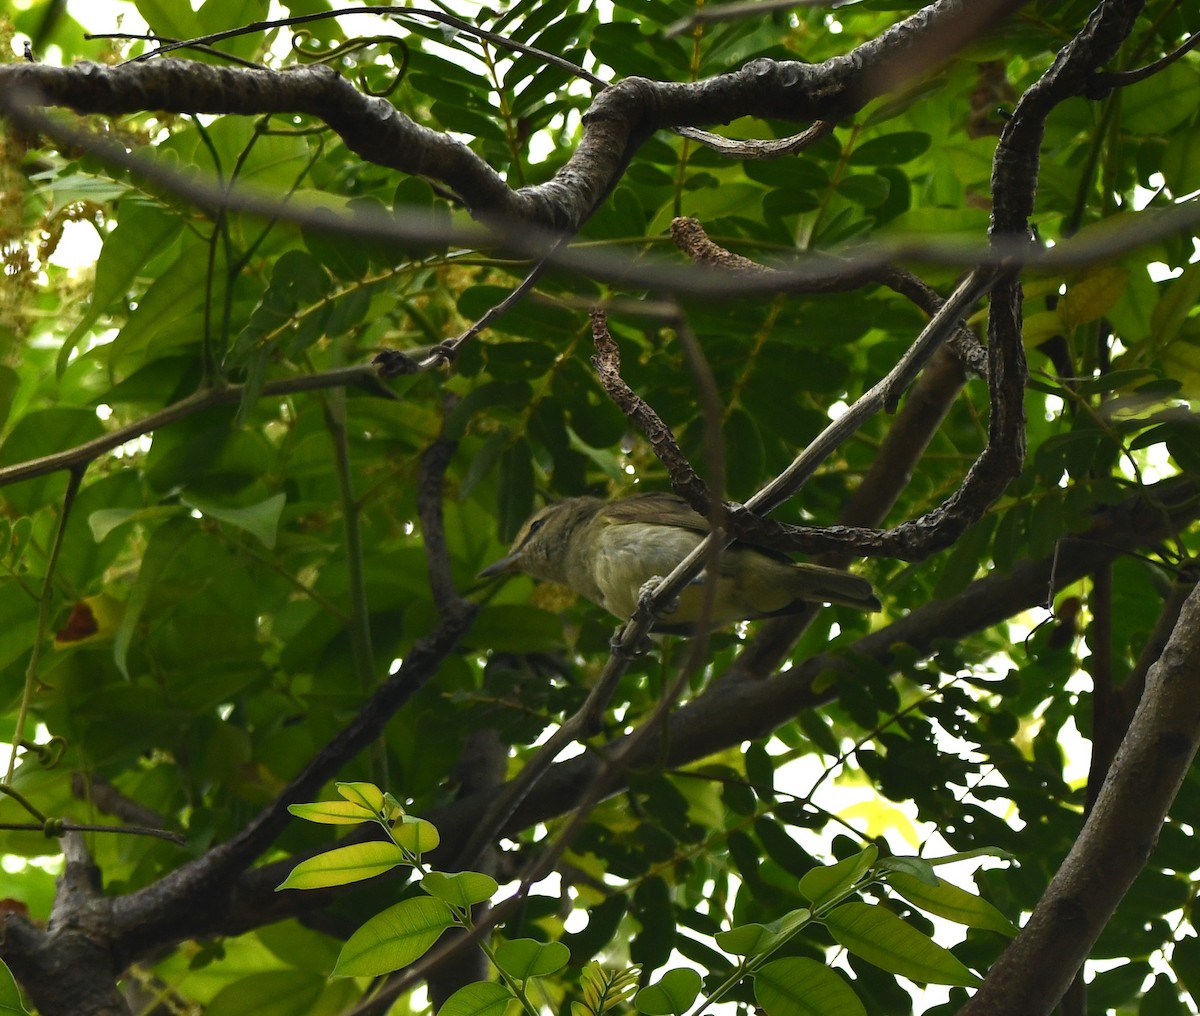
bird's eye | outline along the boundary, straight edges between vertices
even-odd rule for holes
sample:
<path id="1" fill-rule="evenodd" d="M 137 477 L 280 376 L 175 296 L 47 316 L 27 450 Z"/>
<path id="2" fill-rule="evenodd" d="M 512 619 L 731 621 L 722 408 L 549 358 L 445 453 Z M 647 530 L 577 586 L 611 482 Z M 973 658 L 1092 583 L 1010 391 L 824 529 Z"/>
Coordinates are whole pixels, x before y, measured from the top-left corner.
<path id="1" fill-rule="evenodd" d="M 535 534 L 544 524 L 545 520 L 544 518 L 534 520 L 530 523 L 528 535 L 531 536 Z"/>

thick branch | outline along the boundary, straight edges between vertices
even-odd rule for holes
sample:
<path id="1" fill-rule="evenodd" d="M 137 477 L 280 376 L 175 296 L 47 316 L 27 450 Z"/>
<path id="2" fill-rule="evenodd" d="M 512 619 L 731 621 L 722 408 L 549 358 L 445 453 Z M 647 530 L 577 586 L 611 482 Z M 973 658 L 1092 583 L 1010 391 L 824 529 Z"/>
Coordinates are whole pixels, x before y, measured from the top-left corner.
<path id="1" fill-rule="evenodd" d="M 570 232 L 578 228 L 605 198 L 640 145 L 658 129 L 721 124 L 746 115 L 795 121 L 842 120 L 913 74 L 925 72 L 1000 19 L 1023 5 L 1024 0 L 939 0 L 849 53 L 817 65 L 757 58 L 737 71 L 697 82 L 675 83 L 629 77 L 600 93 L 584 118 L 585 132 L 576 151 L 550 182 L 516 191 L 466 145 L 412 121 L 383 98 L 365 96 L 328 66 L 316 65 L 279 71 L 218 66 L 171 58 L 108 67 L 85 63 L 65 68 L 36 64 L 0 65 L 0 92 L 26 92 L 34 102 L 63 106 L 82 113 L 121 114 L 148 111 L 253 115 L 268 113 L 308 114 L 329 125 L 357 155 L 376 164 L 440 181 L 459 195 L 478 219 L 493 224 L 516 223 Z"/>
<path id="2" fill-rule="evenodd" d="M 1163 821 L 1200 744 L 1200 696 L 1197 692 L 1197 677 L 1200 673 L 1200 587 L 1195 587 L 1187 600 L 1164 652 L 1148 674 L 1145 693 L 1083 830 L 1021 933 L 992 967 L 982 987 L 961 1011 L 960 1016 L 1039 1016 L 1051 1013 L 1117 906 L 1153 851 Z"/>

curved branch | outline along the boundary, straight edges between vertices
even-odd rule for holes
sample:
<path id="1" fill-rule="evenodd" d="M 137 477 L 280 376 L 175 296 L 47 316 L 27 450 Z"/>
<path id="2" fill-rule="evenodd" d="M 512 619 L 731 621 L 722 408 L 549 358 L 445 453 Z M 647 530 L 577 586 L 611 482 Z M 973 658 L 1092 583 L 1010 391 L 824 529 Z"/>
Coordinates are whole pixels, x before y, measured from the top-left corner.
<path id="1" fill-rule="evenodd" d="M 746 115 L 794 121 L 842 120 L 913 75 L 946 58 L 999 19 L 1024 5 L 1025 0 L 938 0 L 853 51 L 817 65 L 760 58 L 735 71 L 689 84 L 628 78 L 602 91 L 584 117 L 584 136 L 566 163 L 549 182 L 516 190 L 466 145 L 414 122 L 385 99 L 364 95 L 325 64 L 274 70 L 216 66 L 172 58 L 111 67 L 85 63 L 63 68 L 37 64 L 13 64 L 0 67 L 0 91 L 28 93 L 34 103 L 64 106 L 83 113 L 117 114 L 154 110 L 182 113 L 242 114 L 286 113 L 314 115 L 337 132 L 351 151 L 376 164 L 440 181 L 461 197 L 476 218 L 491 225 L 512 222 L 573 233 L 604 200 L 641 144 L 660 128 L 715 126 Z"/>

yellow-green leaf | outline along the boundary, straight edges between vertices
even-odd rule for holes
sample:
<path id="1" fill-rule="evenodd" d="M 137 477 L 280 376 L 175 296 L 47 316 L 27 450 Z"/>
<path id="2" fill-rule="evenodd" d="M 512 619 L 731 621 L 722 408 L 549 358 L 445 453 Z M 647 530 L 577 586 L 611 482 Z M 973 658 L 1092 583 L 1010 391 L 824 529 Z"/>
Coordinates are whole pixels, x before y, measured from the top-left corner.
<path id="1" fill-rule="evenodd" d="M 948 951 L 883 907 L 854 902 L 842 905 L 825 916 L 824 922 L 837 942 L 859 957 L 883 969 L 921 983 L 974 986 L 980 983 L 979 979 Z"/>
<path id="2" fill-rule="evenodd" d="M 993 930 L 1010 937 L 1016 934 L 1017 929 L 996 907 L 980 897 L 940 879 L 935 887 L 911 874 L 895 870 L 887 875 L 887 881 L 901 896 L 924 911 L 972 928 Z"/>
<path id="3" fill-rule="evenodd" d="M 815 907 L 834 898 L 854 886 L 874 863 L 878 855 L 878 848 L 871 844 L 858 854 L 828 866 L 814 869 L 803 876 L 799 883 L 799 890 Z"/>
<path id="4" fill-rule="evenodd" d="M 399 821 L 393 829 L 392 834 L 397 844 L 412 855 L 419 857 L 424 852 L 434 850 L 440 844 L 440 837 L 435 827 L 428 821 L 405 815 L 400 817 Z"/>
<path id="5" fill-rule="evenodd" d="M 370 782 L 340 782 L 335 785 L 338 792 L 347 801 L 357 804 L 374 815 L 381 815 L 384 805 L 384 795 L 380 788 Z"/>
<path id="6" fill-rule="evenodd" d="M 768 963 L 754 975 L 755 994 L 761 1008 L 770 1016 L 866 1016 L 866 1010 L 850 986 L 835 972 L 821 963 L 808 958 L 790 957 Z"/>
<path id="7" fill-rule="evenodd" d="M 388 841 L 370 841 L 337 848 L 303 861 L 295 867 L 278 889 L 309 889 L 330 887 L 365 880 L 406 862 L 407 858 L 403 850 Z"/>
<path id="8" fill-rule="evenodd" d="M 1062 319 L 1057 311 L 1041 311 L 1024 317 L 1022 324 L 1022 338 L 1026 348 L 1032 348 L 1056 335 L 1064 334 L 1066 330 Z"/>
<path id="9" fill-rule="evenodd" d="M 565 966 L 570 957 L 570 950 L 560 942 L 541 942 L 531 939 L 518 939 L 502 942 L 495 950 L 495 961 L 500 970 L 516 980 L 523 981 L 531 977 L 548 975 Z"/>
<path id="10" fill-rule="evenodd" d="M 698 995 L 702 985 L 702 979 L 698 972 L 690 968 L 676 968 L 666 972 L 658 982 L 640 990 L 634 998 L 634 1003 L 637 1010 L 650 1016 L 680 1016 L 688 1011 Z"/>
<path id="11" fill-rule="evenodd" d="M 453 993 L 438 1010 L 438 1016 L 503 1016 L 509 1004 L 515 998 L 504 985 L 494 982 L 476 982 L 464 986 Z"/>
<path id="12" fill-rule="evenodd" d="M 1093 267 L 1086 270 L 1076 279 L 1068 283 L 1067 292 L 1058 305 L 1058 311 L 1067 330 L 1097 320 L 1108 312 L 1125 293 L 1129 277 L 1129 270 L 1119 266 L 1110 265 Z"/>
<path id="13" fill-rule="evenodd" d="M 421 882 L 422 887 L 427 893 L 456 907 L 465 908 L 491 899 L 498 889 L 498 883 L 488 875 L 479 872 L 467 871 L 449 874 L 434 871 L 425 875 Z"/>
<path id="14" fill-rule="evenodd" d="M 428 896 L 419 896 L 395 904 L 368 921 L 352 935 L 343 948 L 331 976 L 378 976 L 392 972 L 419 959 L 453 923 L 452 915 L 444 902 Z"/>
<path id="15" fill-rule="evenodd" d="M 288 810 L 291 814 L 311 822 L 323 824 L 357 824 L 371 820 L 374 816 L 360 805 L 350 801 L 325 801 L 319 802 L 289 805 Z"/>
<path id="16" fill-rule="evenodd" d="M 811 911 L 806 908 L 801 908 L 778 920 L 765 925 L 754 923 L 740 926 L 716 934 L 715 940 L 720 948 L 731 954 L 748 957 L 762 955 L 776 949 L 793 933 L 812 919 Z"/>

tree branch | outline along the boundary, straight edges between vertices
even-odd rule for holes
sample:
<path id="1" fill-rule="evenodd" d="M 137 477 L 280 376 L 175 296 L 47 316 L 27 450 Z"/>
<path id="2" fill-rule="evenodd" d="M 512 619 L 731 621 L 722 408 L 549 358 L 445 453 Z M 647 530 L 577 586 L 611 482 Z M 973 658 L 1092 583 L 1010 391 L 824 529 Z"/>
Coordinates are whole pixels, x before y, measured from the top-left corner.
<path id="1" fill-rule="evenodd" d="M 64 106 L 82 113 L 120 114 L 152 110 L 185 113 L 241 114 L 287 113 L 313 115 L 338 133 L 349 149 L 372 163 L 439 181 L 460 196 L 476 219 L 500 227 L 515 223 L 574 233 L 603 201 L 640 145 L 658 129 L 709 126 L 748 116 L 800 121 L 843 120 L 868 102 L 956 51 L 1001 18 L 1024 5 L 1024 0 L 938 0 L 852 52 L 817 65 L 757 58 L 735 72 L 692 83 L 657 82 L 630 77 L 602 91 L 584 117 L 585 132 L 576 150 L 550 182 L 516 190 L 464 144 L 414 122 L 385 99 L 364 95 L 326 65 L 289 68 L 283 71 L 216 66 L 172 58 L 108 67 L 86 63 L 64 68 L 29 63 L 0 66 L 0 91 L 26 94 L 31 102 Z"/>
<path id="2" fill-rule="evenodd" d="M 1119 903 L 1153 851 L 1162 823 L 1200 744 L 1200 697 L 1196 687 L 1200 666 L 1200 588 L 1193 587 L 1163 653 L 1148 673 L 1145 693 L 1082 832 L 1020 934 L 991 968 L 981 988 L 960 1012 L 960 1016 L 1044 1016 L 1053 1010 Z"/>

